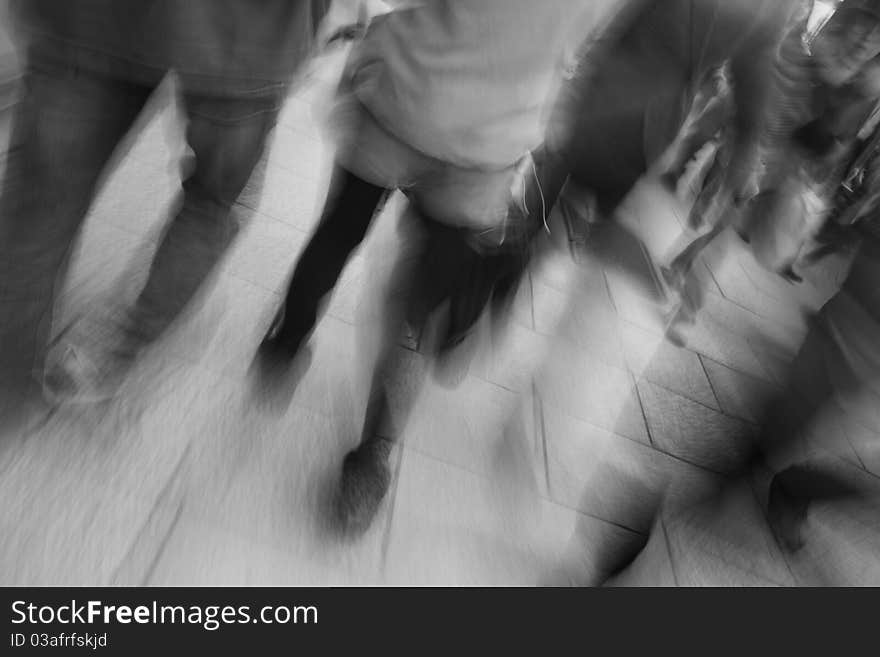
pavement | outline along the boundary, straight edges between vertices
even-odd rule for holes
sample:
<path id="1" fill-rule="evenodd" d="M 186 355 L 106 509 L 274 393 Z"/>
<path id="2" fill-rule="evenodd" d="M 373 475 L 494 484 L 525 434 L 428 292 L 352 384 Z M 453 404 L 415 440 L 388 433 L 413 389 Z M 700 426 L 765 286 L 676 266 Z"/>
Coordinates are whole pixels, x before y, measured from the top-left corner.
<path id="1" fill-rule="evenodd" d="M 319 59 L 289 97 L 264 165 L 262 194 L 249 187 L 236 206 L 242 233 L 199 303 L 141 360 L 112 403 L 59 409 L 32 434 L 0 446 L 0 585 L 598 585 L 621 556 L 645 547 L 636 560 L 608 583 L 624 586 L 880 584 L 878 533 L 867 524 L 829 507 L 811 511 L 809 548 L 793 558 L 777 547 L 760 506 L 760 480 L 724 486 L 756 427 L 760 405 L 784 383 L 787 368 L 806 332 L 806 317 L 832 295 L 845 274 L 846 262 L 831 261 L 794 286 L 763 270 L 735 237 L 724 235 L 698 263 L 709 300 L 683 349 L 666 342 L 658 293 L 640 251 L 621 229 L 609 229 L 601 256 L 572 259 L 554 225 L 516 299 L 511 325 L 500 340 L 481 327 L 467 374 L 456 387 L 430 375 L 394 451 L 392 491 L 367 535 L 343 541 L 328 527 L 326 507 L 345 452 L 356 443 L 364 407 L 378 300 L 399 242 L 402 199 L 393 197 L 358 254 L 352 258 L 312 340 L 312 359 L 295 388 L 269 400 L 255 389 L 250 360 L 280 301 L 287 276 L 317 219 L 333 155 L 320 125 L 340 61 L 338 53 Z M 180 180 L 182 124 L 170 83 L 156 92 L 129 151 L 105 183 L 86 221 L 56 318 L 58 325 L 79 312 L 99 312 L 108 299 L 131 299 L 144 276 Z M 625 203 L 620 219 L 661 262 L 676 242 L 688 206 L 647 177 Z M 805 442 L 805 449 L 830 456 L 871 485 L 880 485 L 879 429 L 846 423 L 845 440 Z M 415 378 L 431 366 L 409 341 L 400 342 Z"/>

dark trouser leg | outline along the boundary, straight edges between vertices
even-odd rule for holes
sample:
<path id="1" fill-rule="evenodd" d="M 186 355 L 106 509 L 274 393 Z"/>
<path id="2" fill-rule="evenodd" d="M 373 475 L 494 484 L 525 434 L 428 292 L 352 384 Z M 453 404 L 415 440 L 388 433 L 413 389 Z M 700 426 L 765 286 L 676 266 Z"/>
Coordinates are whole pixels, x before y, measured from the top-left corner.
<path id="1" fill-rule="evenodd" d="M 287 357 L 293 357 L 318 320 L 321 303 L 334 288 L 348 259 L 364 239 L 375 215 L 388 193 L 386 189 L 370 184 L 337 165 L 334 171 L 329 193 L 319 224 L 296 264 L 286 295 L 283 308 L 283 320 L 270 339 Z"/>
<path id="2" fill-rule="evenodd" d="M 26 395 L 35 390 L 34 374 L 41 376 L 57 288 L 63 283 L 72 246 L 104 171 L 121 138 L 127 133 L 153 89 L 103 77 L 34 59 L 24 79 L 24 96 L 16 108 L 0 207 L 0 369 L 3 379 L 0 389 Z"/>
<path id="3" fill-rule="evenodd" d="M 125 327 L 128 348 L 134 352 L 158 338 L 189 304 L 218 263 L 237 234 L 239 226 L 232 208 L 262 156 L 267 138 L 275 124 L 283 99 L 279 96 L 249 99 L 204 97 L 183 93 L 187 120 L 186 140 L 194 154 L 193 171 L 183 182 L 183 192 L 179 210 L 168 226 L 152 263 L 148 279 L 136 302 Z"/>
<path id="4" fill-rule="evenodd" d="M 397 339 L 406 320 L 419 329 L 440 305 L 457 292 L 462 280 L 462 272 L 468 272 L 480 256 L 468 244 L 463 230 L 441 224 L 424 217 L 421 222 L 412 217 L 418 224 L 408 253 L 397 262 L 383 313 L 383 339 L 373 374 L 360 442 L 357 448 L 345 457 L 337 511 L 344 526 L 349 530 L 364 531 L 377 512 L 390 484 L 389 454 L 392 446 L 399 438 L 415 399 L 424 381 L 424 372 L 404 376 L 409 364 L 410 354 L 397 347 Z M 391 413 L 392 395 L 401 395 L 394 405 L 395 415 Z"/>
<path id="5" fill-rule="evenodd" d="M 416 223 L 406 255 L 399 259 L 392 275 L 389 292 L 384 305 L 382 333 L 382 341 L 373 375 L 361 440 L 363 445 L 379 437 L 396 441 L 403 429 L 411 403 L 417 395 L 424 377 L 408 377 L 404 400 L 395 407 L 401 412 L 392 419 L 390 412 L 390 396 L 402 379 L 408 356 L 396 345 L 404 324 L 408 323 L 420 333 L 433 312 L 460 290 L 460 281 L 467 279 L 479 257 L 465 242 L 463 230 L 436 222 L 421 215 L 403 217 Z"/>

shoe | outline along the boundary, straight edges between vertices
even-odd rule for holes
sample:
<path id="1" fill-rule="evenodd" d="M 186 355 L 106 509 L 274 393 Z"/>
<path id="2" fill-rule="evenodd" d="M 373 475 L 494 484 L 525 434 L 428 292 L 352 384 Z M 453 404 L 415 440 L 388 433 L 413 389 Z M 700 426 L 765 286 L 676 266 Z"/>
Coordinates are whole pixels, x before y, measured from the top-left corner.
<path id="1" fill-rule="evenodd" d="M 659 181 L 664 188 L 671 194 L 677 194 L 678 182 L 679 180 L 675 173 L 671 171 L 667 171 L 659 174 Z"/>
<path id="2" fill-rule="evenodd" d="M 47 400 L 56 405 L 73 404 L 88 404 L 109 401 L 118 396 L 121 386 L 134 363 L 137 350 L 122 350 L 92 351 L 83 345 L 67 340 L 63 334 L 49 348 L 46 368 L 42 378 L 43 395 Z"/>
<path id="3" fill-rule="evenodd" d="M 300 383 L 309 369 L 313 358 L 312 350 L 306 344 L 292 361 L 285 357 L 281 358 L 267 349 L 259 349 L 252 362 L 250 374 L 254 399 L 263 408 L 281 415 L 286 412 Z"/>
<path id="4" fill-rule="evenodd" d="M 354 23 L 352 24 L 342 26 L 335 31 L 327 40 L 327 45 L 330 45 L 339 42 L 345 43 L 354 41 L 362 37 L 366 32 L 366 25 L 359 23 Z"/>
<path id="5" fill-rule="evenodd" d="M 259 348 L 259 359 L 269 362 L 274 362 L 285 367 L 293 361 L 309 334 L 303 332 L 293 333 L 286 327 L 286 308 L 282 305 L 262 341 Z"/>
<path id="6" fill-rule="evenodd" d="M 798 284 L 803 282 L 803 277 L 796 273 L 792 266 L 788 266 L 780 271 L 779 274 L 786 280 L 793 283 Z"/>
<path id="7" fill-rule="evenodd" d="M 347 535 L 361 535 L 369 528 L 389 490 L 391 479 L 391 471 L 388 463 L 393 442 L 384 438 L 374 438 L 348 453 L 343 462 L 341 479 L 335 506 L 336 518 L 342 531 Z"/>

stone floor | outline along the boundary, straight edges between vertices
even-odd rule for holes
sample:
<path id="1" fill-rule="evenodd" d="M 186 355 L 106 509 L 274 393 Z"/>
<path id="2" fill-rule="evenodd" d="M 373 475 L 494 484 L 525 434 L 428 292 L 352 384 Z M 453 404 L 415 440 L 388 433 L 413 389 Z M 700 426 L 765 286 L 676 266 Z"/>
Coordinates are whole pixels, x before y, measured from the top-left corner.
<path id="1" fill-rule="evenodd" d="M 796 558 L 784 556 L 771 537 L 758 501 L 759 482 L 743 483 L 701 503 L 741 456 L 763 400 L 778 388 L 806 330 L 804 317 L 832 294 L 845 270 L 839 262 L 809 273 L 806 283 L 794 287 L 762 270 L 735 237 L 725 237 L 706 253 L 699 266 L 710 299 L 684 350 L 665 342 L 657 292 L 639 245 L 620 229 L 607 232 L 597 257 L 571 258 L 554 228 L 544 240 L 543 253 L 519 292 L 511 324 L 502 339 L 493 341 L 482 331 L 466 378 L 454 389 L 434 376 L 419 397 L 394 456 L 394 488 L 372 529 L 358 541 L 340 541 L 325 521 L 327 499 L 345 451 L 354 444 L 364 404 L 375 306 L 398 242 L 395 226 L 403 203 L 395 197 L 348 268 L 314 337 L 312 363 L 290 395 L 267 399 L 255 390 L 250 361 L 279 301 L 285 280 L 317 217 L 332 157 L 319 127 L 339 55 L 320 59 L 287 103 L 267 159 L 261 196 L 250 190 L 240 199 L 241 235 L 201 302 L 139 364 L 112 404 L 61 409 L 27 439 L 3 445 L 0 455 L 0 583 L 7 585 L 536 585 L 595 584 L 615 557 L 647 544 L 636 562 L 610 582 L 623 585 L 767 585 L 880 583 L 877 532 L 829 507 L 811 515 L 811 547 Z M 181 124 L 169 85 L 158 92 L 127 156 L 107 181 L 86 222 L 59 313 L 59 322 L 82 311 L 96 312 L 109 297 L 129 298 L 142 280 L 179 180 Z M 646 178 L 621 211 L 620 225 L 639 233 L 648 251 L 663 260 L 680 232 L 686 205 Z M 873 483 L 880 474 L 877 434 L 859 425 L 832 445 L 815 444 Z M 428 365 L 418 353 L 406 350 L 414 377 Z"/>

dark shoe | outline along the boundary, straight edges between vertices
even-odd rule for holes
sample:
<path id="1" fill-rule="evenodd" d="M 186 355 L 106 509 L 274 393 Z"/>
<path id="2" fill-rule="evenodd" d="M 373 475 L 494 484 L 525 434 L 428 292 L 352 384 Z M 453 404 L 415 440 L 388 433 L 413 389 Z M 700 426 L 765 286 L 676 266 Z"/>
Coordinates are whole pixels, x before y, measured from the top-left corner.
<path id="1" fill-rule="evenodd" d="M 355 24 L 345 25 L 336 30 L 327 40 L 327 46 L 338 42 L 345 43 L 354 41 L 362 37 L 366 32 L 366 25 L 359 23 L 353 23 Z"/>
<path id="2" fill-rule="evenodd" d="M 803 277 L 796 273 L 792 266 L 788 266 L 779 272 L 782 277 L 790 282 L 798 284 L 803 282 Z"/>
<path id="3" fill-rule="evenodd" d="M 375 438 L 361 445 L 347 454 L 343 462 L 341 480 L 335 506 L 335 511 L 340 527 L 346 535 L 361 535 L 368 529 L 381 506 L 391 484 L 391 471 L 388 463 L 393 443 L 389 439 Z"/>
<path id="4" fill-rule="evenodd" d="M 260 345 L 258 357 L 268 362 L 275 362 L 286 367 L 293 361 L 308 336 L 308 332 L 291 330 L 286 322 L 286 308 L 282 305 Z"/>
<path id="5" fill-rule="evenodd" d="M 672 194 L 676 194 L 677 192 L 679 178 L 674 171 L 667 171 L 660 174 L 659 179 L 660 183 L 666 190 Z"/>

